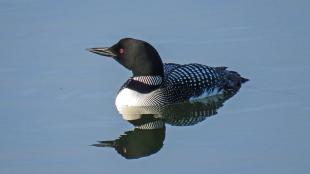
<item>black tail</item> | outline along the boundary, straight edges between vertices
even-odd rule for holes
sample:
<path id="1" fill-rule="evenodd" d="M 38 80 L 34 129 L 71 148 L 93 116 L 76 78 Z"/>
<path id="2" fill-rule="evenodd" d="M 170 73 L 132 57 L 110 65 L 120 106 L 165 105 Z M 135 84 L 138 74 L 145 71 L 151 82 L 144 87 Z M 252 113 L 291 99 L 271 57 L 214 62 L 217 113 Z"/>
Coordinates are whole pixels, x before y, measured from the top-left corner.
<path id="1" fill-rule="evenodd" d="M 240 88 L 242 83 L 249 81 L 249 79 L 243 77 L 242 78 L 240 74 L 234 71 L 232 71 L 226 70 L 226 67 L 216 67 L 216 69 L 223 77 L 224 83 L 223 81 L 223 86 L 225 90 L 232 91 L 238 91 Z"/>
<path id="2" fill-rule="evenodd" d="M 240 76 L 241 80 L 241 83 L 245 83 L 246 82 L 250 80 L 246 78 Z"/>

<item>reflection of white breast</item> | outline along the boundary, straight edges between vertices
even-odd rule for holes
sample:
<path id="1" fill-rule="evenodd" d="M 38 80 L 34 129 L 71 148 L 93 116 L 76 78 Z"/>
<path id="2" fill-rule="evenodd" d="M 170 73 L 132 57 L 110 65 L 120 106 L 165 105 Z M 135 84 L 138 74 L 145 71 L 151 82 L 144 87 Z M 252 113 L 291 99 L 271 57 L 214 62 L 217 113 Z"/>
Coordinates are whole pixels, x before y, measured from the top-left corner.
<path id="1" fill-rule="evenodd" d="M 115 105 L 118 106 L 138 106 L 143 105 L 143 101 L 145 101 L 145 99 L 149 98 L 151 94 L 142 94 L 136 91 L 127 88 L 123 88 L 118 94 L 115 101 Z"/>

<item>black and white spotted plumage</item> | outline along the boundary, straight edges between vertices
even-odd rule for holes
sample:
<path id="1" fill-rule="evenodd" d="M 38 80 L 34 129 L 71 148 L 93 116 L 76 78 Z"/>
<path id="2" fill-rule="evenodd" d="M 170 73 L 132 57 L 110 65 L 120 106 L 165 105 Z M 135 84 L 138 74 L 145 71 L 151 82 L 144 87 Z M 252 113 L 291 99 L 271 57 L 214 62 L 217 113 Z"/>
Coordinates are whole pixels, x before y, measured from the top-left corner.
<path id="1" fill-rule="evenodd" d="M 121 91 L 126 88 L 135 91 L 144 95 L 136 97 L 137 103 L 134 105 L 161 105 L 187 101 L 187 100 L 206 97 L 222 93 L 226 91 L 235 91 L 239 89 L 242 82 L 242 78 L 234 72 L 229 71 L 224 67 L 210 67 L 205 65 L 197 64 L 188 64 L 182 65 L 171 63 L 165 63 L 164 66 L 164 77 L 156 76 L 150 76 L 132 77 L 124 84 L 120 90 Z M 230 76 L 236 76 L 237 82 L 235 82 L 240 84 L 232 84 L 236 86 L 231 86 L 230 81 L 235 79 L 229 79 Z"/>
<path id="2" fill-rule="evenodd" d="M 221 81 L 223 80 L 217 71 L 213 68 L 204 65 L 198 64 L 188 64 L 184 65 L 180 65 L 171 70 L 167 73 L 165 73 L 165 84 L 162 86 L 166 89 L 165 92 L 167 102 L 181 102 L 187 100 L 191 98 L 198 97 L 204 93 L 211 93 L 215 92 L 215 94 L 219 93 L 223 89 L 221 85 Z M 166 65 L 169 66 L 169 64 Z"/>

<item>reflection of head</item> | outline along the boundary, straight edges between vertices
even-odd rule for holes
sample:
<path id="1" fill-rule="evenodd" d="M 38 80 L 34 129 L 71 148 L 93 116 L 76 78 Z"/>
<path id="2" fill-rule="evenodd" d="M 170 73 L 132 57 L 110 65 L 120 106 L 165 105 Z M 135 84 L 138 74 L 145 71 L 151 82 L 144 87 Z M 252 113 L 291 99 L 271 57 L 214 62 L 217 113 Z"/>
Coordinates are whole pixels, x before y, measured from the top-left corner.
<path id="1" fill-rule="evenodd" d="M 140 124 L 134 130 L 126 132 L 117 139 L 113 141 L 99 141 L 99 144 L 94 144 L 94 146 L 101 147 L 113 147 L 120 154 L 124 157 L 128 159 L 134 159 L 143 157 L 148 156 L 157 152 L 162 148 L 165 137 L 165 128 L 163 120 L 156 120 L 151 122 Z"/>

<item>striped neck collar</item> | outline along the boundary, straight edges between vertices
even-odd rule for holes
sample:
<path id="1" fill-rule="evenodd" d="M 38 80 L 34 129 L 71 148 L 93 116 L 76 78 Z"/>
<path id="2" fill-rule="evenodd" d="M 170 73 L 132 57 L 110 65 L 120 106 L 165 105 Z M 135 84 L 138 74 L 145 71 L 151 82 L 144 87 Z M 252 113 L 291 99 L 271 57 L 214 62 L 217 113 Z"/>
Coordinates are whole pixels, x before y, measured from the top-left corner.
<path id="1" fill-rule="evenodd" d="M 145 84 L 150 85 L 160 85 L 162 82 L 162 77 L 160 76 L 136 76 L 131 78 L 134 79 L 132 80 L 138 81 Z"/>

